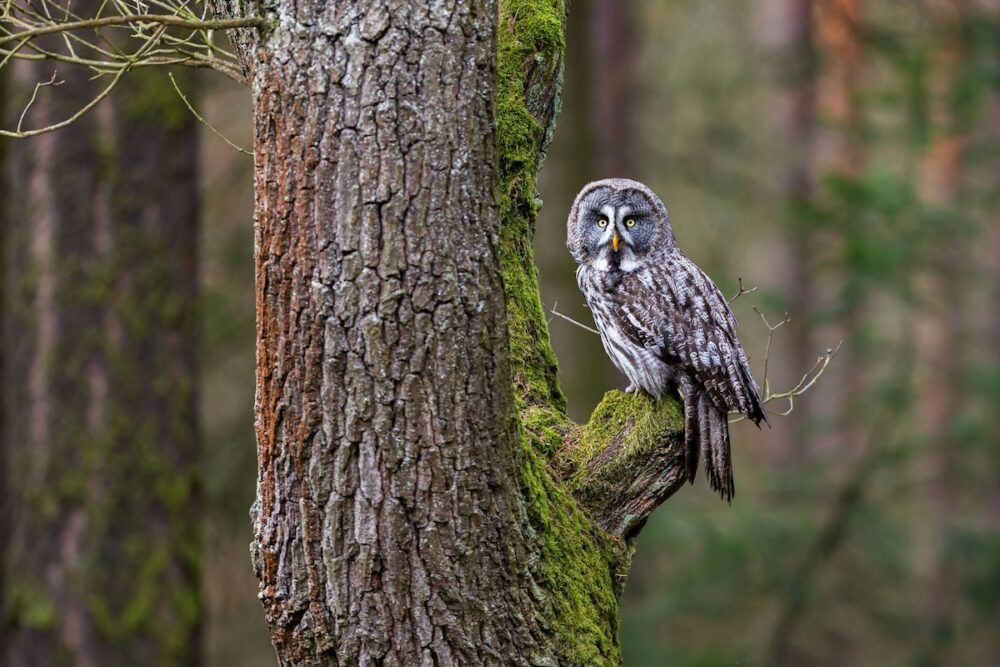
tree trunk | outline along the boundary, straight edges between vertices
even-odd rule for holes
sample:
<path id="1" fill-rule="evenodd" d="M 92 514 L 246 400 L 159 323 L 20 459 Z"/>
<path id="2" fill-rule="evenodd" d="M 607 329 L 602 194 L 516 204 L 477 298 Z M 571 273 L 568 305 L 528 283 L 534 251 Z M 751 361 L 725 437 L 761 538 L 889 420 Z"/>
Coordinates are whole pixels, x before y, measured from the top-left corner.
<path id="1" fill-rule="evenodd" d="M 636 86 L 637 62 L 640 52 L 635 15 L 635 3 L 618 0 L 590 0 L 586 4 L 589 22 L 589 37 L 587 53 L 593 84 L 590 88 L 590 106 L 595 112 L 592 119 L 596 141 L 597 178 L 622 177 L 637 178 L 635 152 L 635 128 L 638 90 Z"/>
<path id="2" fill-rule="evenodd" d="M 930 664 L 946 666 L 956 664 L 955 645 L 961 584 L 952 544 L 952 526 L 961 511 L 959 477 L 956 460 L 955 417 L 960 408 L 962 360 L 966 341 L 961 305 L 966 257 L 970 253 L 964 247 L 958 232 L 953 231 L 941 240 L 938 258 L 924 287 L 926 310 L 916 324 L 917 380 L 920 386 L 932 388 L 921 393 L 917 406 L 918 423 L 925 438 L 933 444 L 928 465 L 931 477 L 927 513 L 931 519 L 934 564 L 926 593 L 928 642 L 926 657 Z M 933 4 L 935 23 L 940 31 L 928 74 L 931 120 L 934 132 L 921 165 L 920 195 L 928 208 L 946 212 L 957 205 L 962 184 L 963 158 L 968 132 L 956 107 L 956 87 L 961 85 L 963 68 L 968 66 L 963 23 L 968 9 L 963 0 L 943 0 Z"/>
<path id="3" fill-rule="evenodd" d="M 781 283 L 787 286 L 791 319 L 787 326 L 787 353 L 778 360 L 783 376 L 793 384 L 802 372 L 813 365 L 818 347 L 812 336 L 809 321 L 815 314 L 817 293 L 813 251 L 816 236 L 795 218 L 804 206 L 812 202 L 815 192 L 817 119 L 816 114 L 816 48 L 812 25 L 814 0 L 778 0 L 767 16 L 765 39 L 774 43 L 781 81 L 776 100 L 778 125 L 775 129 L 788 139 L 789 157 L 781 175 L 781 194 L 786 203 L 787 220 L 783 237 L 777 245 L 780 259 L 779 272 Z M 802 462 L 806 449 L 803 437 L 806 424 L 803 416 L 813 413 L 811 395 L 801 398 L 803 406 L 788 414 L 788 419 L 774 425 L 772 449 L 779 464 L 786 467 L 797 466 Z"/>
<path id="4" fill-rule="evenodd" d="M 2 419 L 0 446 L 3 462 L 4 544 L 0 663 L 12 665 L 196 665 L 199 661 L 199 542 L 195 501 L 197 448 L 194 369 L 196 212 L 196 124 L 162 75 L 138 70 L 90 115 L 61 131 L 7 144 L 4 245 Z M 25 128 L 60 121 L 84 104 L 104 85 L 82 77 L 68 80 L 49 95 L 44 87 L 25 117 Z M 39 81 L 48 81 L 52 66 L 17 59 L 11 64 L 10 99 L 23 105 Z"/>
<path id="5" fill-rule="evenodd" d="M 828 129 L 817 134 L 817 153 L 818 171 L 822 176 L 856 180 L 862 177 L 867 157 L 863 139 L 864 111 L 861 103 L 865 59 L 865 45 L 862 35 L 866 13 L 866 0 L 825 0 L 814 4 L 817 44 L 821 65 L 817 82 L 817 110 Z M 864 458 L 859 446 L 866 440 L 858 415 L 865 408 L 859 398 L 869 395 L 870 357 L 864 348 L 865 342 L 869 288 L 858 275 L 859 259 L 852 255 L 853 238 L 869 233 L 851 216 L 841 216 L 831 238 L 820 239 L 821 244 L 836 244 L 843 259 L 835 269 L 814 282 L 817 297 L 821 300 L 824 283 L 833 288 L 827 296 L 828 308 L 836 317 L 824 336 L 827 340 L 845 340 L 836 369 L 824 381 L 823 386 L 809 398 L 821 416 L 826 405 L 833 428 L 824 445 L 844 460 Z"/>
<path id="6" fill-rule="evenodd" d="M 255 117 L 256 249 L 258 332 L 257 426 L 259 469 L 252 552 L 266 614 L 281 665 L 618 665 L 618 604 L 633 538 L 653 508 L 683 483 L 679 405 L 611 392 L 585 427 L 570 423 L 558 382 L 530 246 L 537 207 L 535 181 L 557 108 L 565 10 L 560 0 L 510 1 L 494 2 L 383 3 L 374 0 L 343 5 L 278 1 L 267 32 L 240 34 L 236 41 L 251 81 Z M 240 11 L 235 1 L 215 7 L 228 16 Z"/>

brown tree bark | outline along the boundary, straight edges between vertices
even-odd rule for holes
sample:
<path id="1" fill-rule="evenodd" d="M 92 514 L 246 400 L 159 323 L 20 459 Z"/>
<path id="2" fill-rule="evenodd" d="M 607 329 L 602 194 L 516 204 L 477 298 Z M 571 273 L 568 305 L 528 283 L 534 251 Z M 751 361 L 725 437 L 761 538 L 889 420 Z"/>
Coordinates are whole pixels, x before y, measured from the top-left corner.
<path id="1" fill-rule="evenodd" d="M 266 615 L 280 664 L 384 665 L 618 665 L 618 599 L 627 571 L 631 542 L 654 507 L 681 486 L 679 404 L 610 392 L 585 427 L 567 419 L 539 295 L 531 244 L 537 209 L 535 179 L 557 109 L 565 8 L 559 0 L 414 3 L 369 1 L 342 5 L 281 0 L 267 7 L 268 30 L 238 34 L 236 43 L 251 81 L 255 115 L 258 342 L 257 428 L 259 463 L 253 555 Z M 222 2 L 215 9 L 226 15 L 239 14 L 239 4 Z"/>
<path id="2" fill-rule="evenodd" d="M 137 73 L 92 113 L 68 128 L 28 140 L 7 142 L 4 201 L 2 323 L 3 342 L 0 442 L 3 539 L 0 663 L 12 665 L 196 665 L 199 661 L 199 543 L 196 506 L 195 322 L 196 186 L 196 124 L 161 74 Z M 67 117 L 99 91 L 103 83 L 70 77 L 50 95 L 43 89 L 25 117 L 25 127 L 40 127 Z M 52 66 L 15 59 L 5 102 L 23 105 L 38 82 L 48 80 Z"/>
<path id="3" fill-rule="evenodd" d="M 258 342 L 257 431 L 259 458 L 258 499 L 253 511 L 256 542 L 254 558 L 269 623 L 282 664 L 473 664 L 502 661 L 511 648 L 525 658 L 543 647 L 522 619 L 534 617 L 534 604 L 523 585 L 527 548 L 518 538 L 515 477 L 517 430 L 506 355 L 503 286 L 497 261 L 492 92 L 493 22 L 487 6 L 456 3 L 436 9 L 361 3 L 324 17 L 324 4 L 300 4 L 291 24 L 278 26 L 272 41 L 289 32 L 288 52 L 263 48 L 254 64 Z"/>

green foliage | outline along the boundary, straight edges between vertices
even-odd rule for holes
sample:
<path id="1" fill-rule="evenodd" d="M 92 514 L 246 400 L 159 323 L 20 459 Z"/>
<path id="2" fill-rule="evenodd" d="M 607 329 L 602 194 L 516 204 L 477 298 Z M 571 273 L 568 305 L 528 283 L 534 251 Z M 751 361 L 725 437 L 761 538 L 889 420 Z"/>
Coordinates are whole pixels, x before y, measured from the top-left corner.
<path id="1" fill-rule="evenodd" d="M 56 604 L 42 587 L 35 581 L 28 579 L 5 581 L 4 604 L 2 619 L 4 623 L 23 626 L 30 629 L 45 630 L 54 628 L 58 613 Z"/>

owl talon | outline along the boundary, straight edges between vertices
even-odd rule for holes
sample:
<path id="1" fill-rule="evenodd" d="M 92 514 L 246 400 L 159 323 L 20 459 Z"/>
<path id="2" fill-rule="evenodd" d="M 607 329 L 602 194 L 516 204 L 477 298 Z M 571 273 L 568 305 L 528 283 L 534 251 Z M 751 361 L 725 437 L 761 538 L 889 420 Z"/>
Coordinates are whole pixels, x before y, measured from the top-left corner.
<path id="1" fill-rule="evenodd" d="M 638 387 L 634 384 L 630 384 L 624 389 L 625 393 L 630 394 L 636 393 L 638 389 Z"/>

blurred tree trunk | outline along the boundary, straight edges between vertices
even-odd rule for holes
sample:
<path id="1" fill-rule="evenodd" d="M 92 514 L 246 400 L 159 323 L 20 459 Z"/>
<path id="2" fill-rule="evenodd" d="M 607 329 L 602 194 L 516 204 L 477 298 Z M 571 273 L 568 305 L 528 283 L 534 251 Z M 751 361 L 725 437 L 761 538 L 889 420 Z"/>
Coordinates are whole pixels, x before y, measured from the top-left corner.
<path id="1" fill-rule="evenodd" d="M 3 265 L 3 418 L 0 437 L 4 476 L 0 488 L 4 513 L 1 663 L 12 665 L 195 665 L 199 663 L 199 540 L 196 486 L 197 447 L 195 401 L 197 153 L 195 123 L 160 71 L 137 70 L 93 112 L 65 130 L 7 144 Z M 104 86 L 83 76 L 41 91 L 25 117 L 25 127 L 40 127 L 66 118 Z M 9 104 L 24 105 L 37 83 L 50 78 L 52 66 L 18 59 L 10 65 Z M 17 117 L 21 108 L 6 108 L 6 118 Z"/>
<path id="2" fill-rule="evenodd" d="M 558 128 L 547 156 L 540 187 L 545 203 L 540 215 L 535 244 L 539 265 L 547 267 L 550 273 L 543 282 L 547 290 L 543 295 L 546 306 L 557 304 L 559 311 L 579 322 L 588 322 L 592 315 L 582 299 L 575 275 L 576 263 L 566 250 L 566 214 L 580 188 L 595 177 L 598 169 L 592 67 L 592 41 L 589 28 L 592 18 L 592 3 L 587 0 L 574 0 L 569 8 L 566 32 L 566 66 Z M 560 333 L 552 340 L 560 360 L 559 370 L 562 384 L 566 388 L 571 413 L 584 420 L 590 409 L 599 402 L 606 388 L 621 382 L 621 376 L 607 359 L 598 335 L 560 319 L 552 319 L 552 326 Z"/>
<path id="3" fill-rule="evenodd" d="M 8 416 L 7 412 L 6 361 L 2 346 L 0 348 L 0 481 L 5 483 L 8 478 L 4 441 L 2 437 L 3 425 L 7 423 Z M 7 583 L 6 578 L 7 549 L 0 542 L 0 647 L 7 646 L 7 624 L 4 620 Z M 0 206 L 0 276 L 6 279 L 6 263 L 9 214 L 7 206 Z M 0 490 L 0 535 L 6 536 L 11 535 L 9 502 Z M 0 195 L 5 194 L 5 181 L 7 172 L 6 155 L 8 142 L 0 139 Z M 0 291 L 0 346 L 7 340 L 6 314 L 7 306 L 3 291 Z M 6 71 L 0 71 L 0 100 L 6 100 L 8 92 L 6 81 L 8 75 Z M 0 119 L 4 119 L 5 105 L 0 103 Z M 0 652 L 0 665 L 6 661 Z"/>
<path id="4" fill-rule="evenodd" d="M 370 0 L 332 7 L 325 2 L 280 0 L 268 32 L 245 31 L 234 40 L 250 77 L 255 119 L 258 494 L 253 511 L 253 558 L 272 639 L 282 665 L 618 665 L 618 600 L 630 561 L 630 543 L 655 507 L 683 484 L 681 419 L 677 403 L 611 392 L 584 427 L 567 418 L 539 295 L 532 245 L 537 202 L 536 175 L 553 126 L 561 73 L 565 8 L 560 0 L 507 1 L 493 2 L 386 3 Z M 237 15 L 247 4 L 232 0 L 215 7 L 223 15 Z"/>
<path id="5" fill-rule="evenodd" d="M 994 213 L 988 224 L 986 250 L 987 281 L 986 286 L 989 306 L 986 313 L 985 337 L 981 342 L 982 349 L 987 351 L 990 371 L 993 375 L 991 385 L 994 389 L 987 402 L 990 411 L 1000 397 L 1000 347 L 997 343 L 1000 339 L 1000 215 Z M 985 140 L 995 146 L 1000 146 L 1000 90 L 994 88 L 991 93 L 986 125 Z M 988 511 L 993 529 L 1000 533 L 1000 474 L 992 474 Z M 991 0 L 986 7 L 985 16 L 996 25 L 1000 25 L 1000 0 Z M 987 432 L 987 437 L 993 438 L 993 442 L 1000 442 L 1000 419 L 993 419 L 992 429 Z M 994 173 L 1000 169 L 1000 155 L 995 153 L 991 162 Z M 995 639 L 995 656 L 1000 663 L 1000 634 Z"/>
<path id="6" fill-rule="evenodd" d="M 641 52 L 635 15 L 636 3 L 617 0 L 590 0 L 582 4 L 588 11 L 589 42 L 586 50 L 592 82 L 590 89 L 590 106 L 594 111 L 592 118 L 595 132 L 597 172 L 593 178 L 623 177 L 638 178 L 635 154 L 635 129 L 638 91 L 636 86 L 638 58 Z"/>
<path id="7" fill-rule="evenodd" d="M 862 37 L 866 0 L 821 0 L 814 5 L 820 67 L 817 83 L 817 106 L 823 129 L 818 133 L 816 150 L 817 172 L 823 177 L 832 176 L 849 179 L 861 178 L 867 155 L 863 141 L 863 110 L 861 104 L 861 89 L 865 55 Z M 836 369 L 812 399 L 814 404 L 824 404 L 832 407 L 831 422 L 833 429 L 827 445 L 835 452 L 856 457 L 865 455 L 857 451 L 864 440 L 859 417 L 860 398 L 866 395 L 869 374 L 865 355 L 867 288 L 857 276 L 858 266 L 851 249 L 857 245 L 851 241 L 850 236 L 869 233 L 852 218 L 842 218 L 831 232 L 843 258 L 839 266 L 818 281 L 830 287 L 819 299 L 828 303 L 835 313 L 834 323 L 825 338 L 833 341 L 844 340 L 845 344 Z"/>
<path id="8" fill-rule="evenodd" d="M 955 639 L 959 594 L 959 584 L 955 561 L 951 554 L 951 528 L 959 511 L 959 482 L 956 460 L 959 443 L 954 438 L 955 414 L 960 407 L 961 367 L 965 335 L 960 308 L 963 298 L 963 258 L 968 250 L 961 246 L 959 230 L 950 230 L 942 236 L 926 287 L 926 306 L 916 328 L 918 386 L 924 387 L 916 407 L 922 435 L 931 443 L 929 511 L 935 546 L 934 566 L 927 592 L 928 634 L 928 664 L 947 666 L 955 663 L 952 648 Z M 920 187 L 922 198 L 927 206 L 945 212 L 956 206 L 962 181 L 963 155 L 967 138 L 957 105 L 960 98 L 955 87 L 961 85 L 966 49 L 963 32 L 967 8 L 963 0 L 938 0 L 931 5 L 938 34 L 928 73 L 929 100 L 932 137 L 921 166 Z"/>
<path id="9" fill-rule="evenodd" d="M 864 46 L 861 38 L 866 0 L 820 0 L 814 3 L 817 42 L 820 55 L 820 66 L 817 92 L 819 112 L 831 129 L 820 134 L 819 161 L 823 169 L 850 176 L 858 176 L 864 166 L 865 152 L 862 136 L 862 110 L 860 102 L 860 90 L 864 61 Z"/>
<path id="10" fill-rule="evenodd" d="M 764 22 L 766 28 L 775 33 L 764 37 L 776 44 L 780 81 L 777 103 L 782 135 L 786 136 L 790 157 L 781 178 L 780 188 L 791 217 L 799 214 L 800 208 L 814 197 L 816 162 L 816 72 L 817 62 L 813 31 L 813 0 L 778 0 L 778 20 Z M 789 312 L 793 314 L 788 326 L 787 355 L 782 355 L 780 363 L 793 386 L 795 375 L 812 366 L 816 355 L 816 342 L 812 339 L 809 320 L 813 317 L 817 299 L 811 258 L 814 236 L 804 224 L 787 224 L 781 246 L 780 279 L 789 291 Z M 799 464 L 806 452 L 803 440 L 804 416 L 812 413 L 813 396 L 802 398 L 802 407 L 790 414 L 788 420 L 775 425 L 775 451 L 781 465 Z"/>
<path id="11" fill-rule="evenodd" d="M 829 420 L 834 430 L 819 441 L 847 463 L 853 454 L 856 465 L 833 496 L 826 517 L 789 577 L 789 589 L 779 603 L 779 610 L 766 648 L 766 665 L 797 665 L 809 659 L 796 649 L 795 639 L 805 612 L 809 590 L 821 569 L 848 534 L 849 519 L 867 482 L 868 454 L 855 451 L 864 440 L 851 426 L 857 424 L 853 409 L 865 383 L 866 372 L 857 334 L 862 324 L 863 300 L 853 289 L 849 234 L 860 233 L 851 220 L 840 220 L 840 226 L 818 231 L 808 222 L 791 226 L 782 281 L 791 291 L 790 352 L 784 361 L 800 373 L 814 364 L 821 341 L 848 340 L 834 371 L 826 375 L 821 386 L 801 401 L 788 425 L 778 426 L 780 461 L 797 466 L 820 449 L 804 440 L 805 415 Z M 786 142 L 795 153 L 782 185 L 793 215 L 804 216 L 824 196 L 820 182 L 830 174 L 841 178 L 859 178 L 866 155 L 861 141 L 862 115 L 859 98 L 863 60 L 861 26 L 864 0 L 786 0 L 781 25 L 785 27 L 781 40 L 786 81 L 783 117 L 791 135 Z M 816 261 L 826 247 L 840 245 L 845 260 L 831 269 L 819 270 Z M 850 664 L 854 646 L 846 636 L 838 642 L 838 655 L 827 656 L 833 664 Z M 834 325 L 816 330 L 823 308 L 838 310 Z"/>

